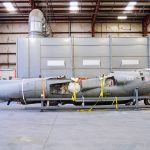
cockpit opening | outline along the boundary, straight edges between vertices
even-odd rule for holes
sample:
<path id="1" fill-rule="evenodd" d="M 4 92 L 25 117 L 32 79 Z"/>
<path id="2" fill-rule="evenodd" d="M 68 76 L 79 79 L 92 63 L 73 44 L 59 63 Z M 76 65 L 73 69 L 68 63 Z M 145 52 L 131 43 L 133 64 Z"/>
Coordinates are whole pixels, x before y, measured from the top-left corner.
<path id="1" fill-rule="evenodd" d="M 111 78 L 107 78 L 105 82 L 105 86 L 108 87 L 115 86 L 116 84 L 116 79 L 115 81 L 114 77 L 109 77 Z"/>

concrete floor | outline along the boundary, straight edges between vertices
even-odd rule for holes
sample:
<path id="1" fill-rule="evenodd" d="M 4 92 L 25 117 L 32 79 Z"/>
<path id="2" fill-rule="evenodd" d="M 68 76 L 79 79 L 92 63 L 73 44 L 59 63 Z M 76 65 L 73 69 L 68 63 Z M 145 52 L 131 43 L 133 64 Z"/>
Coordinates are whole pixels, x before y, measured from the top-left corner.
<path id="1" fill-rule="evenodd" d="M 40 108 L 40 105 L 36 105 L 22 106 L 18 104 L 13 104 L 7 107 L 6 104 L 0 104 L 0 150 L 148 150 L 150 146 L 150 111 L 147 110 L 143 111 L 102 111 L 98 110 L 91 112 L 62 111 L 58 110 L 52 110 L 44 113 L 39 112 Z"/>

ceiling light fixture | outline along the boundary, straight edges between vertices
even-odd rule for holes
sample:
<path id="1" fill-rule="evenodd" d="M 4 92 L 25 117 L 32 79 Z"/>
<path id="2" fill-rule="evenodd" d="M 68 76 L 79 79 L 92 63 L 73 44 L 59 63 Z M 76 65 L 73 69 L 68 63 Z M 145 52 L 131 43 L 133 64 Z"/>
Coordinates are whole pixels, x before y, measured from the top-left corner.
<path id="1" fill-rule="evenodd" d="M 135 2 L 129 2 L 127 6 L 126 5 L 125 10 L 130 11 L 134 9 L 134 6 L 138 3 L 134 1 Z"/>
<path id="2" fill-rule="evenodd" d="M 127 19 L 127 16 L 118 16 L 118 19 L 123 20 Z"/>
<path id="3" fill-rule="evenodd" d="M 70 3 L 70 11 L 75 12 L 77 12 L 79 10 L 78 3 L 79 2 L 73 1 L 71 2 Z"/>
<path id="4" fill-rule="evenodd" d="M 15 11 L 16 10 L 12 4 L 13 3 L 8 2 L 4 2 L 3 4 L 6 8 L 8 11 Z"/>

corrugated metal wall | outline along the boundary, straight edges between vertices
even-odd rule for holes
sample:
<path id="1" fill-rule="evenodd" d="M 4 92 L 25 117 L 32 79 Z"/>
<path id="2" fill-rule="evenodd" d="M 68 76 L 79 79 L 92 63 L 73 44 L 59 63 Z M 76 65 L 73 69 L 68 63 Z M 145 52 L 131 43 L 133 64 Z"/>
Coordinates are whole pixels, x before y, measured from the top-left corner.
<path id="1" fill-rule="evenodd" d="M 82 76 L 95 77 L 104 74 L 108 73 L 115 70 L 130 70 L 141 68 L 148 68 L 148 38 L 113 38 L 108 38 L 40 38 L 19 38 L 17 42 L 17 77 L 37 77 L 41 74 L 43 77 L 64 75 L 69 78 L 73 76 L 77 77 L 78 76 Z"/>

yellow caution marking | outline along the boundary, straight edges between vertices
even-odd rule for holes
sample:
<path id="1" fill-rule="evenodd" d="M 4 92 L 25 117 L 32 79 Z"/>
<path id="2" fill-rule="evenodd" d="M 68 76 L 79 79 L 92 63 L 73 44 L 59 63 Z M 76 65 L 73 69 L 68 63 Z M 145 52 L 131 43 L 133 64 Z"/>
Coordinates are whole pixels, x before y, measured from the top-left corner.
<path id="1" fill-rule="evenodd" d="M 100 78 L 100 93 L 99 97 L 103 97 L 104 96 L 104 92 L 105 80 L 105 76 L 102 78 Z M 87 109 L 83 110 L 85 109 L 77 110 L 77 112 L 92 112 L 93 109 L 97 104 L 100 100 L 99 98 L 96 102 L 91 108 Z"/>
<path id="2" fill-rule="evenodd" d="M 100 97 L 103 97 L 104 96 L 104 92 L 105 80 L 105 75 L 104 77 L 100 79 Z"/>
<path id="3" fill-rule="evenodd" d="M 45 82 L 43 78 L 42 80 L 42 91 L 41 98 L 42 96 L 44 100 L 45 97 Z"/>
<path id="4" fill-rule="evenodd" d="M 118 110 L 118 97 L 115 97 L 113 102 L 112 105 L 115 104 L 116 110 Z"/>
<path id="5" fill-rule="evenodd" d="M 89 109 L 79 109 L 81 110 L 77 110 L 77 112 L 91 112 L 93 110 Z"/>
<path id="6" fill-rule="evenodd" d="M 72 97 L 72 101 L 75 102 L 76 100 L 76 82 L 74 82 L 74 88 Z"/>

